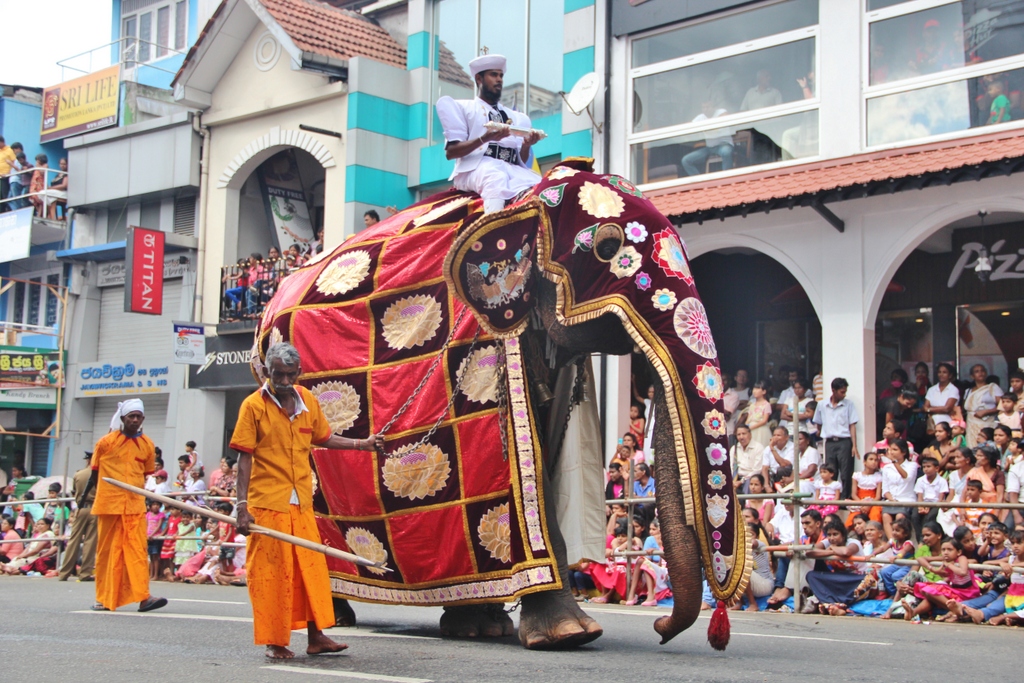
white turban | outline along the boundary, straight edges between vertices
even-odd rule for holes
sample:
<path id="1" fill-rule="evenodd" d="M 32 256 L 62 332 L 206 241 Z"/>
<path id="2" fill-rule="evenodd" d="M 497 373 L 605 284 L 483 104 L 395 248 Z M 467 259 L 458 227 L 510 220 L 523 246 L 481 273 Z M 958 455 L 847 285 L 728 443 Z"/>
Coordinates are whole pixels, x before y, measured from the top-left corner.
<path id="1" fill-rule="evenodd" d="M 506 68 L 506 59 L 503 55 L 497 54 L 488 54 L 477 57 L 469 62 L 471 77 L 475 79 L 476 75 L 482 72 L 492 70 L 499 70 L 504 72 Z"/>
<path id="2" fill-rule="evenodd" d="M 118 403 L 118 406 L 111 420 L 110 425 L 110 430 L 120 430 L 122 425 L 121 418 L 126 415 L 132 412 L 139 412 L 144 414 L 144 405 L 142 400 L 138 399 L 130 399 Z"/>

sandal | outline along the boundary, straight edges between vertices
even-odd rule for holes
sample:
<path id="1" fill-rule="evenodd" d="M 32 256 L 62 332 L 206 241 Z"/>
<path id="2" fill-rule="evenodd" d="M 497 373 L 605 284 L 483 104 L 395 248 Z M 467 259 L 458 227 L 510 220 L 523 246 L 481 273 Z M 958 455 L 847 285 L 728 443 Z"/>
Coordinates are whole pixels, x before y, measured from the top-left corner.
<path id="1" fill-rule="evenodd" d="M 603 596 L 598 596 L 600 597 L 593 598 L 589 601 L 592 603 L 602 604 L 606 604 L 608 602 L 608 598 Z"/>
<path id="2" fill-rule="evenodd" d="M 657 600 L 648 600 L 641 603 L 641 607 L 642 606 L 650 607 L 657 606 L 658 603 Z"/>

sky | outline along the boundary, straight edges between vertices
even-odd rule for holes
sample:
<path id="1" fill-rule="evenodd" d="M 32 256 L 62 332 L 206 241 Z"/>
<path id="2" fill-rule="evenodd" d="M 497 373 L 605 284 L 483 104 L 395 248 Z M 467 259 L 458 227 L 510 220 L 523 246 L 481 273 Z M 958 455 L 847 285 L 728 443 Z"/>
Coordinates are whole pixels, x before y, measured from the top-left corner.
<path id="1" fill-rule="evenodd" d="M 0 83 L 39 87 L 52 86 L 81 74 L 70 69 L 63 69 L 55 62 L 108 44 L 111 39 L 111 0 L 0 0 L 0 24 L 4 38 L 3 56 L 0 60 Z M 109 64 L 111 51 L 107 48 L 93 52 L 91 65 L 88 54 L 68 63 L 85 71 L 93 71 Z"/>

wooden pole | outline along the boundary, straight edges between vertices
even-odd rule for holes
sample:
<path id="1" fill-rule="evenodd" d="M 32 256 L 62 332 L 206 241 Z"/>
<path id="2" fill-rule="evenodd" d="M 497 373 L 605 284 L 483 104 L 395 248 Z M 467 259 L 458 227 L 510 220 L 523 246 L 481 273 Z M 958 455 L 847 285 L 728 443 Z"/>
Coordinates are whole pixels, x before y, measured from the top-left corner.
<path id="1" fill-rule="evenodd" d="M 315 542 L 254 524 L 249 527 L 251 532 L 260 534 L 316 552 L 362 566 L 379 568 L 388 571 L 393 571 L 385 566 L 387 555 L 381 562 L 377 562 Z M 235 518 L 204 508 L 198 507 L 109 478 L 102 478 L 105 482 L 161 503 L 230 524 L 234 526 L 238 523 Z"/>

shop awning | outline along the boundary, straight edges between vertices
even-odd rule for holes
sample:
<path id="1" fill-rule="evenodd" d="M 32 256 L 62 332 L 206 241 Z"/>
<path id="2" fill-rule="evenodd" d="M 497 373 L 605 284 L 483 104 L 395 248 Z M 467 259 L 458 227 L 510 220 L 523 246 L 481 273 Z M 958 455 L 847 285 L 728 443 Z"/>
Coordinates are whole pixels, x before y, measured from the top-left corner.
<path id="1" fill-rule="evenodd" d="M 1013 131 L 869 153 L 742 176 L 726 178 L 645 193 L 657 208 L 677 225 L 769 211 L 782 208 L 810 207 L 816 210 L 838 230 L 843 231 L 843 222 L 826 207 L 826 203 L 928 187 L 949 185 L 956 182 L 1008 175 L 1024 169 L 1024 132 Z"/>
<path id="2" fill-rule="evenodd" d="M 122 240 L 97 245 L 61 250 L 56 253 L 56 257 L 61 261 L 76 262 L 105 262 L 125 259 L 126 241 Z M 165 254 L 184 253 L 198 249 L 198 240 L 191 236 L 169 233 L 165 233 Z"/>

